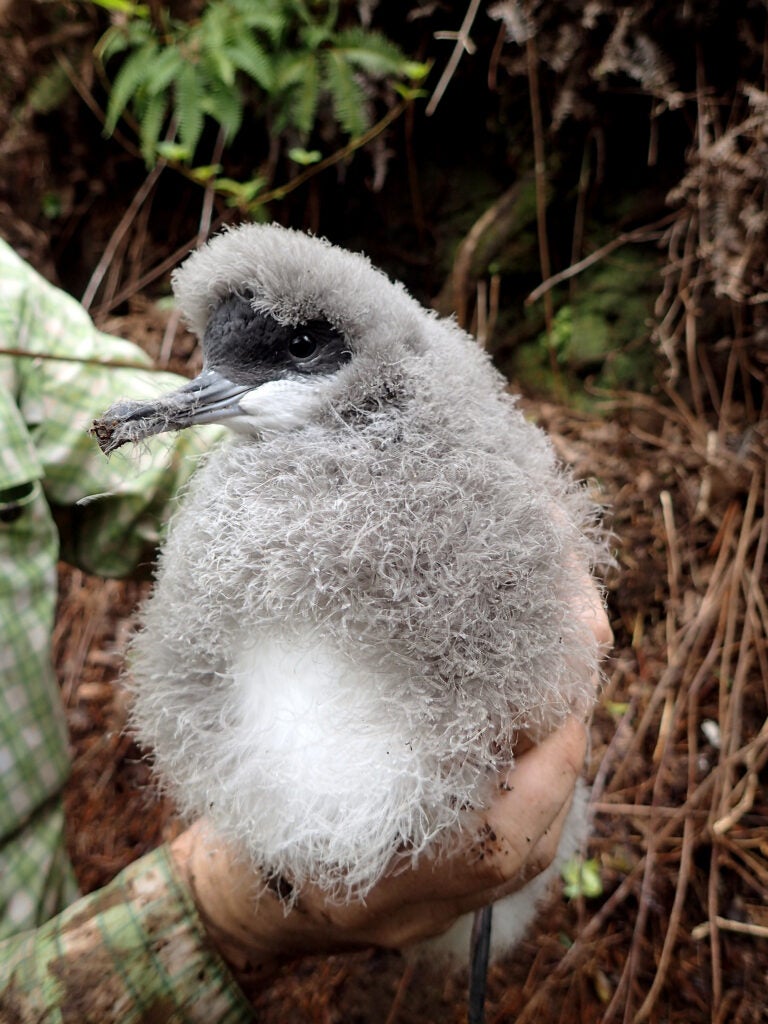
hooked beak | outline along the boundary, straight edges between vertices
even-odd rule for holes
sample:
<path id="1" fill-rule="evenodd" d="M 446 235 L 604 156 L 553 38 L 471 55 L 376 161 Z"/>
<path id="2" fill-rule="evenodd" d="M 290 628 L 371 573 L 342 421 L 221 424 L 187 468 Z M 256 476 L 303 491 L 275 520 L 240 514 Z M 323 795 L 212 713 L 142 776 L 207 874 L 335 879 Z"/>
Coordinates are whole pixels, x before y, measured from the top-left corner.
<path id="1" fill-rule="evenodd" d="M 214 370 L 204 370 L 201 374 L 178 389 L 154 401 L 120 401 L 111 406 L 101 417 L 93 422 L 90 432 L 95 436 L 102 451 L 109 454 L 128 442 L 137 442 L 169 430 L 180 430 L 195 424 L 214 423 L 241 415 L 240 399 L 254 388 L 253 384 L 236 384 Z"/>

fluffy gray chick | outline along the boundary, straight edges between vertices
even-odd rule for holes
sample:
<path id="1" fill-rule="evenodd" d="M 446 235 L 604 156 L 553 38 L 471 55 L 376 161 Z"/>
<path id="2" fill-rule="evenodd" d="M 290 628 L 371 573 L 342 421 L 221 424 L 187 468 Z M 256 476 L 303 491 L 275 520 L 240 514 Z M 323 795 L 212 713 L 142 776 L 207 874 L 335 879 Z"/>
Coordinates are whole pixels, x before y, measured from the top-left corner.
<path id="1" fill-rule="evenodd" d="M 560 467 L 543 432 L 525 420 L 490 361 L 455 323 L 435 317 L 362 257 L 300 233 L 274 226 L 249 225 L 223 234 L 189 258 L 173 277 L 180 308 L 203 343 L 204 370 L 196 380 L 164 399 L 116 405 L 93 427 L 104 449 L 193 423 L 223 421 L 235 432 L 197 474 L 173 521 L 131 658 L 134 724 L 141 741 L 154 749 L 157 773 L 186 815 L 206 815 L 267 874 L 284 876 L 297 888 L 310 880 L 339 900 L 362 896 L 394 862 L 467 840 L 473 810 L 488 806 L 520 734 L 540 739 L 574 714 L 585 717 L 594 701 L 595 639 L 576 613 L 589 602 L 590 572 L 603 553 L 592 504 Z M 503 946 L 520 936 L 545 879 L 525 891 L 507 925 L 497 919 L 496 938 Z M 573 848 L 578 827 L 566 830 L 563 857 Z"/>

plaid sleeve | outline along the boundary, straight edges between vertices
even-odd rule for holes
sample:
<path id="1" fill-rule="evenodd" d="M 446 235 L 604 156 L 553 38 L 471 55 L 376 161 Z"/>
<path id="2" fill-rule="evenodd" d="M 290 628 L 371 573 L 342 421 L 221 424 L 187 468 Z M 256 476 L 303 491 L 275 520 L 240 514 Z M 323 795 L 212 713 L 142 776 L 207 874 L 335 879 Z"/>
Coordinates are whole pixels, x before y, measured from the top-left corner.
<path id="1" fill-rule="evenodd" d="M 0 242 L 0 346 L 25 352 L 25 356 L 0 357 L 0 379 L 11 379 L 15 402 L 31 438 L 44 492 L 61 532 L 61 557 L 84 569 L 105 576 L 124 576 L 151 558 L 175 496 L 191 474 L 201 456 L 224 431 L 221 427 L 194 428 L 170 437 L 153 438 L 137 451 L 118 452 L 108 461 L 88 433 L 91 422 L 118 398 L 149 398 L 179 385 L 179 377 L 151 371 L 147 357 L 135 345 L 97 331 L 88 315 L 73 298 L 50 285 Z M 91 495 L 106 495 L 82 507 L 76 502 Z M 121 362 L 132 364 L 129 368 L 102 365 Z"/>
<path id="2" fill-rule="evenodd" d="M 254 1020 L 253 1011 L 216 951 L 211 947 L 190 896 L 177 876 L 167 847 L 162 847 L 124 870 L 109 886 L 81 900 L 39 930 L 0 943 L 0 1020 L 33 1021 L 43 1024 L 119 1024 L 162 1021 L 166 1024 L 239 1024 Z"/>
<path id="3" fill-rule="evenodd" d="M 63 818 L 58 796 L 69 769 L 66 726 L 51 662 L 50 643 L 56 601 L 56 564 L 59 554 L 80 567 L 105 575 L 124 575 L 150 560 L 174 495 L 189 477 L 201 453 L 221 431 L 215 428 L 148 443 L 139 454 L 105 459 L 88 433 L 90 422 L 118 397 L 141 397 L 178 384 L 178 378 L 149 372 L 147 357 L 132 344 L 99 333 L 77 301 L 47 283 L 0 240 L 0 350 L 0 425 L 0 897 L 0 937 L 40 924 L 74 896 L 74 882 L 63 846 Z M 109 496 L 82 508 L 75 503 L 86 495 L 107 492 Z M 119 369 L 103 365 L 105 360 L 140 367 Z"/>

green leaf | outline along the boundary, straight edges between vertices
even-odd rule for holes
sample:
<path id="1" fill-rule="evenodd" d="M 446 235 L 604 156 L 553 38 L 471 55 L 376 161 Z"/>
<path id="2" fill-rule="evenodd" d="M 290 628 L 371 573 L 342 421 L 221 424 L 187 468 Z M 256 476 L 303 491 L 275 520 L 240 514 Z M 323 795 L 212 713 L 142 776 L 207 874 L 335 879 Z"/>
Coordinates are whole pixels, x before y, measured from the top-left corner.
<path id="1" fill-rule="evenodd" d="M 181 163 L 191 158 L 192 155 L 187 147 L 177 142 L 169 140 L 157 142 L 156 149 L 157 153 L 164 158 L 172 162 Z"/>
<path id="2" fill-rule="evenodd" d="M 209 3 L 203 14 L 199 32 L 195 32 L 195 37 L 199 39 L 204 49 L 210 54 L 214 54 L 225 46 L 228 39 L 228 34 L 227 30 L 229 21 L 227 9 L 219 3 Z"/>
<path id="3" fill-rule="evenodd" d="M 219 174 L 222 168 L 222 164 L 211 164 L 209 165 L 200 165 L 189 170 L 189 175 L 196 181 L 205 185 Z"/>
<path id="4" fill-rule="evenodd" d="M 268 208 L 263 200 L 258 199 L 245 205 L 241 210 L 249 215 L 255 221 L 259 223 L 265 223 L 271 220 Z"/>
<path id="5" fill-rule="evenodd" d="M 406 101 L 412 101 L 429 95 L 428 90 L 417 88 L 403 84 L 396 81 L 393 85 L 394 91 Z"/>
<path id="6" fill-rule="evenodd" d="M 285 31 L 292 20 L 290 11 L 282 0 L 276 3 L 265 0 L 256 4 L 253 0 L 230 0 L 232 8 L 242 17 L 244 23 L 248 28 L 264 32 L 273 44 L 279 43 Z"/>
<path id="7" fill-rule="evenodd" d="M 61 197 L 57 192 L 47 192 L 42 195 L 40 203 L 40 208 L 43 216 L 50 220 L 56 219 L 60 217 L 63 211 L 63 205 Z"/>
<path id="8" fill-rule="evenodd" d="M 574 899 L 583 896 L 587 898 L 596 898 L 603 894 L 604 889 L 600 872 L 599 862 L 595 859 L 583 860 L 579 857 L 573 857 L 564 866 L 561 873 L 564 881 L 564 892 L 567 898 Z"/>
<path id="9" fill-rule="evenodd" d="M 151 66 L 147 77 L 146 86 L 148 93 L 153 96 L 166 90 L 185 62 L 178 47 L 171 45 L 165 47 Z"/>
<path id="10" fill-rule="evenodd" d="M 619 719 L 623 717 L 630 708 L 630 704 L 627 702 L 615 702 L 617 701 L 604 700 L 603 705 L 610 715 L 615 719 Z"/>
<path id="11" fill-rule="evenodd" d="M 293 161 L 303 166 L 309 166 L 318 162 L 322 159 L 322 153 L 318 150 L 307 150 L 300 147 L 294 147 L 288 151 L 288 157 Z"/>
<path id="12" fill-rule="evenodd" d="M 127 56 L 116 76 L 110 93 L 105 120 L 105 133 L 111 134 L 125 108 L 144 84 L 157 52 L 157 45 L 152 39 Z"/>
<path id="13" fill-rule="evenodd" d="M 240 193 L 242 189 L 242 182 L 226 177 L 216 178 L 214 185 L 216 190 L 225 194 L 235 195 Z"/>
<path id="14" fill-rule="evenodd" d="M 237 203 L 247 203 L 254 199 L 258 193 L 264 189 L 267 181 L 262 177 L 258 176 L 246 182 L 242 182 L 229 178 L 217 178 L 214 183 L 216 190 L 222 193 L 232 196 Z"/>
<path id="15" fill-rule="evenodd" d="M 111 26 L 102 36 L 94 48 L 94 54 L 97 60 L 104 64 L 113 56 L 125 50 L 128 46 L 129 42 L 127 34 L 122 27 L 115 26 Z"/>
<path id="16" fill-rule="evenodd" d="M 242 124 L 243 112 L 243 100 L 241 92 L 234 86 L 230 87 L 220 82 L 212 82 L 209 87 L 208 92 L 202 101 L 201 110 L 224 128 L 225 141 L 230 142 L 237 134 Z"/>
<path id="17" fill-rule="evenodd" d="M 218 79 L 226 86 L 233 87 L 235 80 L 236 64 L 231 60 L 229 50 L 216 49 L 208 52 L 208 59 L 214 70 L 213 78 Z"/>
<path id="18" fill-rule="evenodd" d="M 155 39 L 153 27 L 148 21 L 134 20 L 125 25 L 113 25 L 106 31 L 94 49 L 95 56 L 105 65 L 111 58 L 128 49 L 134 49 L 147 42 Z"/>
<path id="19" fill-rule="evenodd" d="M 300 31 L 300 38 L 303 48 L 311 51 L 315 51 L 319 50 L 331 41 L 333 37 L 331 33 L 322 25 L 307 25 Z"/>
<path id="20" fill-rule="evenodd" d="M 419 62 L 407 60 L 403 64 L 401 72 L 411 80 L 416 82 L 423 81 L 427 77 L 431 70 L 432 64 L 428 62 Z"/>
<path id="21" fill-rule="evenodd" d="M 334 48 L 342 52 L 347 62 L 375 78 L 381 78 L 391 75 L 404 75 L 405 57 L 398 47 L 379 33 L 367 31 L 361 28 L 350 28 L 338 33 L 334 41 Z"/>
<path id="22" fill-rule="evenodd" d="M 95 5 L 109 11 L 124 13 L 134 17 L 145 19 L 149 17 L 150 10 L 148 5 L 134 3 L 129 0 L 91 0 Z"/>
<path id="23" fill-rule="evenodd" d="M 306 72 L 308 55 L 314 58 L 314 54 L 288 51 L 278 55 L 274 65 L 274 87 L 273 92 L 277 94 L 288 90 L 292 87 L 301 83 Z"/>
<path id="24" fill-rule="evenodd" d="M 290 120 L 295 128 L 304 135 L 308 135 L 314 124 L 320 93 L 320 72 L 317 57 L 313 54 L 305 54 L 303 61 L 303 73 L 299 78 L 292 92 L 288 107 L 290 114 Z"/>
<path id="25" fill-rule="evenodd" d="M 28 92 L 26 98 L 29 105 L 36 113 L 47 114 L 57 109 L 71 92 L 71 84 L 65 71 L 60 65 L 55 64 L 38 77 Z"/>

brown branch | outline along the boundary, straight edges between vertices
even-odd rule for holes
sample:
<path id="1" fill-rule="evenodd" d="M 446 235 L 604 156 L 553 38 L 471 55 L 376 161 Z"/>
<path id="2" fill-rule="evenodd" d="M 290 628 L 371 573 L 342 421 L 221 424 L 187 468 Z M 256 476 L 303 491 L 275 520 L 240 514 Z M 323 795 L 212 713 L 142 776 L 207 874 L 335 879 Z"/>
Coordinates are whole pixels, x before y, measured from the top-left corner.
<path id="1" fill-rule="evenodd" d="M 470 282 L 472 277 L 473 263 L 478 247 L 492 227 L 505 219 L 510 210 L 513 210 L 519 195 L 520 185 L 517 181 L 499 197 L 474 223 L 458 248 L 451 274 L 451 305 L 456 314 L 458 324 L 466 329 L 469 318 L 469 296 L 471 292 Z"/>
<path id="2" fill-rule="evenodd" d="M 302 185 L 308 180 L 328 168 L 338 163 L 372 140 L 383 131 L 406 110 L 413 101 L 409 99 L 400 102 L 375 124 L 363 134 L 352 139 L 343 147 L 333 154 L 309 168 L 287 183 L 277 187 L 255 198 L 259 205 L 265 205 L 272 200 L 279 200 Z"/>
<path id="3" fill-rule="evenodd" d="M 469 34 L 480 6 L 480 0 L 470 0 L 469 4 L 460 28 L 457 33 L 435 33 L 435 39 L 455 39 L 455 46 L 450 58 L 426 107 L 425 113 L 428 117 L 434 113 L 457 69 L 464 52 L 472 54 L 476 51 Z"/>
<path id="4" fill-rule="evenodd" d="M 177 248 L 167 257 L 136 281 L 113 297 L 109 303 L 99 306 L 95 311 L 95 315 L 102 315 L 110 311 L 114 307 L 125 301 L 133 295 L 141 291 L 173 267 L 194 248 L 196 236 Z M 212 226 L 212 230 L 216 229 L 225 221 L 220 216 Z"/>
<path id="5" fill-rule="evenodd" d="M 205 188 L 196 242 L 196 247 L 202 246 L 207 240 L 210 234 L 214 200 L 216 192 L 213 183 L 210 179 Z M 181 311 L 175 307 L 168 320 L 164 333 L 159 354 L 159 364 L 166 367 L 169 362 L 176 333 L 181 317 Z M 220 126 L 213 148 L 210 162 L 212 166 L 218 165 L 222 158 L 226 135 L 224 127 Z"/>
<path id="6" fill-rule="evenodd" d="M 546 220 L 547 195 L 546 166 L 543 125 L 539 90 L 538 71 L 538 54 L 534 35 L 526 40 L 526 52 L 530 103 L 533 129 L 537 226 L 540 265 L 542 277 L 546 282 L 551 276 L 551 267 Z M 553 304 L 548 288 L 543 294 L 545 299 L 544 312 L 547 335 L 551 336 L 553 321 Z M 553 361 L 553 370 L 557 377 L 558 371 L 554 352 L 550 347 L 550 355 Z"/>
<path id="7" fill-rule="evenodd" d="M 625 244 L 652 241 L 660 237 L 658 233 L 662 228 L 678 218 L 679 214 L 675 212 L 667 215 L 650 225 L 621 234 L 578 262 L 546 279 L 526 297 L 525 304 L 529 305 L 536 301 L 559 284 L 583 272 Z"/>
<path id="8" fill-rule="evenodd" d="M 106 115 L 64 54 L 58 51 L 54 54 L 56 61 L 64 71 L 70 83 L 85 104 L 103 127 L 106 120 Z M 138 159 L 142 159 L 139 148 L 134 144 L 116 128 L 110 136 L 129 153 Z"/>
<path id="9" fill-rule="evenodd" d="M 657 1001 L 666 978 L 680 926 L 685 898 L 687 893 L 694 847 L 693 837 L 694 833 L 694 824 L 691 817 L 687 817 L 685 821 L 680 864 L 677 880 L 673 905 L 670 914 L 663 945 L 653 981 L 646 997 L 634 1018 L 634 1024 L 639 1024 L 648 1019 Z"/>
<path id="10" fill-rule="evenodd" d="M 737 921 L 718 916 L 715 919 L 715 925 L 720 930 L 729 931 L 733 933 L 763 938 L 768 938 L 768 926 L 745 922 Z M 693 928 L 690 936 L 696 941 L 700 941 L 710 935 L 712 930 L 711 923 L 707 921 Z"/>
<path id="11" fill-rule="evenodd" d="M 156 183 L 166 166 L 165 161 L 161 160 L 148 174 L 143 184 L 135 194 L 128 208 L 121 219 L 91 276 L 82 298 L 81 303 L 85 309 L 89 310 L 111 261 L 143 204 L 151 193 Z"/>
<path id="12" fill-rule="evenodd" d="M 168 372 L 161 367 L 151 364 L 127 360 L 104 360 L 96 358 L 36 352 L 10 347 L 0 346 L 0 354 L 16 358 L 24 358 L 34 360 L 56 361 L 90 365 L 108 368 L 125 369 L 133 369 L 145 372 Z"/>

